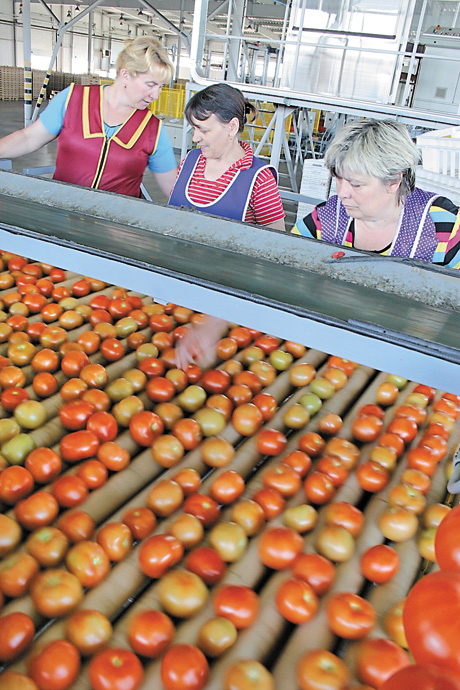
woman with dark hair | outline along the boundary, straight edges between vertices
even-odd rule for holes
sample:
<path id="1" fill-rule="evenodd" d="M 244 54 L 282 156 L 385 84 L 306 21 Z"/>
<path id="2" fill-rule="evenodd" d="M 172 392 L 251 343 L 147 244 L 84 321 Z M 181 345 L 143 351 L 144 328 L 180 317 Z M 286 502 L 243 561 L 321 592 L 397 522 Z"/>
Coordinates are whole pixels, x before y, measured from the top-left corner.
<path id="1" fill-rule="evenodd" d="M 284 231 L 284 212 L 277 184 L 277 171 L 262 160 L 254 156 L 248 143 L 239 140 L 239 134 L 243 131 L 249 114 L 254 118 L 258 112 L 238 89 L 222 83 L 209 86 L 193 96 L 186 105 L 185 117 L 193 129 L 193 141 L 200 147 L 190 151 L 182 162 L 169 202 L 173 206 L 192 208 L 230 219 L 249 222 Z"/>
<path id="2" fill-rule="evenodd" d="M 460 268 L 460 219 L 458 206 L 444 196 L 415 187 L 416 169 L 420 155 L 405 126 L 393 120 L 370 120 L 350 121 L 336 136 L 327 150 L 324 162 L 336 182 L 337 194 L 315 207 L 311 214 L 299 221 L 290 232 L 340 245 L 378 253 L 387 256 L 407 257 L 456 269 Z"/>

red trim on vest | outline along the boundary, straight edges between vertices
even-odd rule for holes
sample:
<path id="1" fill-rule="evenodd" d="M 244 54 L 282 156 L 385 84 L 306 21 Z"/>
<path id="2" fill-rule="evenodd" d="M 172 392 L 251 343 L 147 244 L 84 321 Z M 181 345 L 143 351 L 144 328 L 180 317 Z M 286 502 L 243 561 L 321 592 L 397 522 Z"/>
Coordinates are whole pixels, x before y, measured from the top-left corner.
<path id="1" fill-rule="evenodd" d="M 54 178 L 62 181 L 84 186 L 136 197 L 140 197 L 140 187 L 149 156 L 156 148 L 160 130 L 161 122 L 150 110 L 135 110 L 110 140 L 105 137 L 102 116 L 103 87 L 96 85 L 85 86 L 75 84 L 68 102 L 62 129 L 58 137 L 58 148 Z"/>

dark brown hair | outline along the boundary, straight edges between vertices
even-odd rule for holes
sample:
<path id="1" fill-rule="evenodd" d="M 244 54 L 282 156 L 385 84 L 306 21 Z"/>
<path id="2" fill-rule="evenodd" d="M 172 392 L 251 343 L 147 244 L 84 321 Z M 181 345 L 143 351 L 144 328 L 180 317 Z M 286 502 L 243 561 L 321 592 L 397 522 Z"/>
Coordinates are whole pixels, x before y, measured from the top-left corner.
<path id="1" fill-rule="evenodd" d="M 193 119 L 201 121 L 205 120 L 213 114 L 223 123 L 227 123 L 236 117 L 239 123 L 239 132 L 243 131 L 244 127 L 248 120 L 248 115 L 251 115 L 251 121 L 256 117 L 258 112 L 254 105 L 249 102 L 239 90 L 224 83 L 221 83 L 209 86 L 198 92 L 190 98 L 185 108 L 185 116 L 189 124 L 193 124 L 191 120 Z"/>

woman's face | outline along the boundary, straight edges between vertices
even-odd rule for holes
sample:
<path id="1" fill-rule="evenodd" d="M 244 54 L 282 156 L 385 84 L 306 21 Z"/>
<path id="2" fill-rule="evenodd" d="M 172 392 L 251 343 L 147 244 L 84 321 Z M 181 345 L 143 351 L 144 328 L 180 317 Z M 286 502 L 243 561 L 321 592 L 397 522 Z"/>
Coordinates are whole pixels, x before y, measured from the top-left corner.
<path id="1" fill-rule="evenodd" d="M 389 208 L 398 205 L 398 190 L 401 183 L 385 183 L 376 177 L 356 174 L 348 174 L 342 177 L 336 176 L 336 187 L 338 195 L 349 216 L 359 220 L 369 221 L 383 219 L 388 215 Z"/>
<path id="2" fill-rule="evenodd" d="M 145 73 L 139 73 L 133 76 L 124 70 L 121 76 L 126 87 L 126 96 L 129 103 L 132 107 L 141 110 L 147 108 L 151 102 L 157 100 L 165 83 L 159 77 L 159 73 L 153 71 Z"/>
<path id="3" fill-rule="evenodd" d="M 223 123 L 214 113 L 205 120 L 197 120 L 192 117 L 191 124 L 193 131 L 193 142 L 197 144 L 200 148 L 202 153 L 205 158 L 220 158 L 230 146 L 236 135 L 238 127 L 237 124 L 237 118 L 233 118 L 229 123 Z"/>

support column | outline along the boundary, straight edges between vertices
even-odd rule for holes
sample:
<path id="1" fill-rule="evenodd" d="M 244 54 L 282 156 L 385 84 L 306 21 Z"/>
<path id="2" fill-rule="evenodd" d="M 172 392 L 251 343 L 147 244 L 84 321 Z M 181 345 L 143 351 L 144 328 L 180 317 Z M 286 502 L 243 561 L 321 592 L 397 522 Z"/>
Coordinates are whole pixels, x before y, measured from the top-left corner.
<path id="1" fill-rule="evenodd" d="M 32 114 L 32 80 L 31 57 L 31 27 L 30 4 L 30 0 L 23 0 L 23 35 L 24 89 L 24 126 L 30 125 Z"/>

